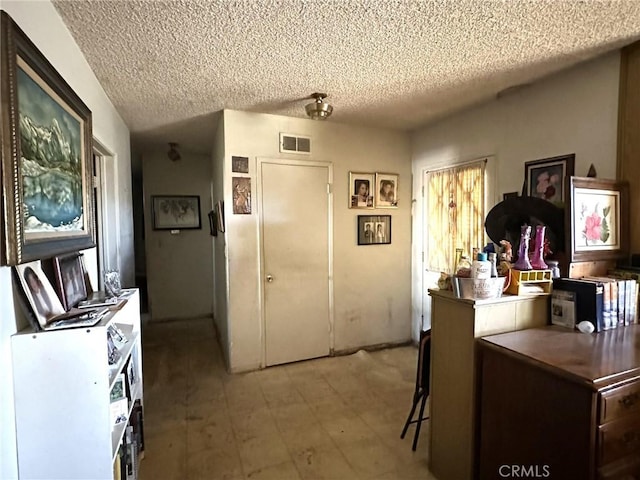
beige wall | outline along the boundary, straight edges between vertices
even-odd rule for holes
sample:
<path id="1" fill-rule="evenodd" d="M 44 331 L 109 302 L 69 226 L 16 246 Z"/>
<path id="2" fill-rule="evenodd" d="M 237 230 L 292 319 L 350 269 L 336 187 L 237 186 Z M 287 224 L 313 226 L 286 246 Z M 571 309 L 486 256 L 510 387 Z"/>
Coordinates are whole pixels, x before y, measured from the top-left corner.
<path id="1" fill-rule="evenodd" d="M 594 164 L 600 178 L 616 178 L 616 158 L 618 87 L 620 56 L 618 52 L 578 66 L 532 85 L 500 99 L 461 113 L 413 133 L 412 146 L 414 191 L 420 192 L 424 169 L 441 166 L 488 155 L 495 155 L 496 182 L 489 208 L 506 192 L 521 191 L 524 178 L 524 162 L 575 152 L 575 175 L 586 176 L 590 165 Z M 431 285 L 422 285 L 423 200 L 417 197 L 413 241 L 413 331 L 417 331 L 422 311 L 423 292 Z M 424 317 L 429 322 L 429 311 Z"/>
<path id="2" fill-rule="evenodd" d="M 128 129 L 106 95 L 57 12 L 49 1 L 32 2 L 3 0 L 2 7 L 16 22 L 93 113 L 93 136 L 113 154 L 114 189 L 117 196 L 108 207 L 110 217 L 114 221 L 105 227 L 118 233 L 119 244 L 106 253 L 108 258 L 117 258 L 110 268 L 119 268 L 123 285 L 128 286 L 133 285 L 134 273 L 133 240 L 129 135 Z M 13 300 L 13 282 L 11 268 L 0 266 L 0 373 L 0 468 L 0 479 L 17 479 L 15 439 L 13 424 L 13 394 L 10 351 L 10 336 L 26 324 Z M 87 260 L 93 259 L 88 265 L 95 282 L 97 267 L 94 252 L 88 252 Z"/>
<path id="3" fill-rule="evenodd" d="M 333 163 L 334 295 L 334 349 L 338 351 L 389 342 L 402 342 L 410 339 L 410 253 L 411 231 L 411 167 L 408 135 L 391 131 L 341 125 L 338 119 L 325 122 L 315 122 L 310 120 L 234 111 L 224 111 L 225 171 L 225 197 L 227 228 L 229 303 L 228 317 L 230 338 L 229 351 L 231 370 L 238 371 L 260 367 L 262 360 L 262 334 L 259 267 L 258 222 L 260 206 L 256 200 L 255 191 L 257 158 L 280 158 L 329 162 Z M 348 171 L 399 173 L 399 209 L 361 210 L 348 208 Z M 253 188 L 252 215 L 232 215 L 231 210 L 231 159 L 232 155 L 249 156 Z M 392 214 L 392 244 L 374 247 L 357 247 L 356 228 L 358 214 Z M 312 155 L 279 154 L 279 132 L 312 137 Z"/>
<path id="4" fill-rule="evenodd" d="M 145 214 L 145 243 L 149 310 L 152 321 L 172 319 L 186 319 L 213 315 L 213 285 L 211 239 L 207 214 L 212 209 L 211 200 L 211 164 L 208 156 L 181 151 L 181 160 L 174 162 L 168 159 L 166 151 L 144 153 L 142 159 Z M 168 230 L 153 230 L 152 195 L 196 195 L 200 197 L 200 209 L 201 229 L 185 229 L 174 235 Z"/>

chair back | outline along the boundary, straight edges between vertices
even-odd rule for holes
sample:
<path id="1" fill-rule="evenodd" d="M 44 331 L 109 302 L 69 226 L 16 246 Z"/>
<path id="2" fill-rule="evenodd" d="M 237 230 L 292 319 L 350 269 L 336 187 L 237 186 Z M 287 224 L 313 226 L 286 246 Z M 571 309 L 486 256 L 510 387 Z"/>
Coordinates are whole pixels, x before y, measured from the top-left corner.
<path id="1" fill-rule="evenodd" d="M 416 383 L 417 389 L 423 389 L 428 396 L 429 391 L 430 375 L 431 344 L 431 329 L 425 331 L 421 331 L 420 336 L 418 362 Z"/>

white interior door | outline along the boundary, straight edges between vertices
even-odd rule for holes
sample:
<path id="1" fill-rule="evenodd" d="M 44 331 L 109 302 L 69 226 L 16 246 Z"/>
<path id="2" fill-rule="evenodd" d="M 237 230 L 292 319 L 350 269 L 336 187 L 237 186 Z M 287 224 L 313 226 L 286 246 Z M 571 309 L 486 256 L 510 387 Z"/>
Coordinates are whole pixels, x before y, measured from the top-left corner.
<path id="1" fill-rule="evenodd" d="M 264 301 L 265 362 L 267 366 L 329 355 L 330 347 L 330 258 L 329 194 L 330 170 L 329 165 L 268 161 L 261 161 L 260 165 L 261 181 L 261 211 L 263 260 L 262 265 Z"/>

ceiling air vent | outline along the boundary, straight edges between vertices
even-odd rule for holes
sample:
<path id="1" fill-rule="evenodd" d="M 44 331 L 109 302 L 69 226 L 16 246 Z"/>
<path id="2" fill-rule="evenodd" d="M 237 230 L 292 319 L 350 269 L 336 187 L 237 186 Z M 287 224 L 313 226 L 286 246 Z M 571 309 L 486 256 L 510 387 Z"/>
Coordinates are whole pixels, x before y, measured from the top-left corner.
<path id="1" fill-rule="evenodd" d="M 280 153 L 290 153 L 309 154 L 311 153 L 310 144 L 310 137 L 297 136 L 295 135 L 280 133 Z"/>

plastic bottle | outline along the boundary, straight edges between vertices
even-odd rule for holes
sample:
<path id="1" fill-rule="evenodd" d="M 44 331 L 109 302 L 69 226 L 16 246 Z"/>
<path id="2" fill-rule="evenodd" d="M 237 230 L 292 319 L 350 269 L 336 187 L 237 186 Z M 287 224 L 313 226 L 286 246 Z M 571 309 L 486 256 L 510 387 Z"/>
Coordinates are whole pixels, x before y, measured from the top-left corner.
<path id="1" fill-rule="evenodd" d="M 488 261 L 490 262 L 491 266 L 491 277 L 498 277 L 497 266 L 497 257 L 496 253 L 492 252 L 488 253 Z"/>
<path id="2" fill-rule="evenodd" d="M 472 265 L 472 278 L 479 279 L 486 279 L 491 278 L 491 274 L 492 270 L 491 267 L 491 263 L 487 259 L 487 254 L 483 252 L 479 252 L 476 259 Z"/>

